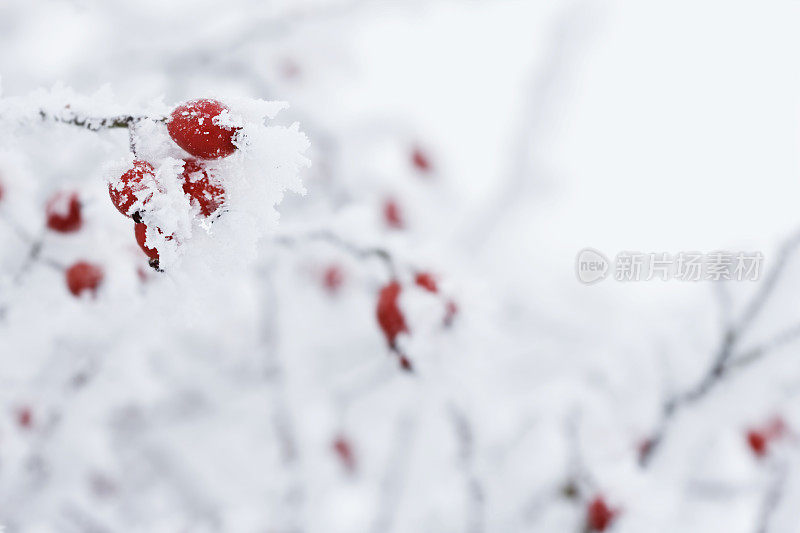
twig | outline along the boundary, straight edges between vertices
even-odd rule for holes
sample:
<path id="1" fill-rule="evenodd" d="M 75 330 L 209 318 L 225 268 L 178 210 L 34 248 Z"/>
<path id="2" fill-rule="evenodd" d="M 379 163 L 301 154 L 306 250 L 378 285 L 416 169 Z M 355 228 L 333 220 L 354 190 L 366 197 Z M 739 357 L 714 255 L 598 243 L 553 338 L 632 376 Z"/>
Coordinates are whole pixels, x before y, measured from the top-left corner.
<path id="1" fill-rule="evenodd" d="M 40 110 L 39 114 L 43 121 L 50 120 L 61 123 L 81 127 L 95 132 L 105 129 L 128 128 L 137 122 L 148 119 L 163 123 L 167 117 L 157 117 L 153 118 L 145 116 L 125 115 L 106 117 L 80 117 L 74 114 L 68 117 L 49 114 L 45 110 Z"/>
<path id="2" fill-rule="evenodd" d="M 800 325 L 794 326 L 780 333 L 772 339 L 755 348 L 742 352 L 739 347 L 740 341 L 756 320 L 768 301 L 785 270 L 788 261 L 800 244 L 800 231 L 797 231 L 782 244 L 774 265 L 757 291 L 746 306 L 740 318 L 732 322 L 725 330 L 710 365 L 697 383 L 682 393 L 675 394 L 662 404 L 661 419 L 655 433 L 647 442 L 639 457 L 641 466 L 647 466 L 665 438 L 668 428 L 677 413 L 705 397 L 730 371 L 744 367 L 756 361 L 780 347 L 800 337 Z"/>
<path id="3" fill-rule="evenodd" d="M 465 471 L 469 501 L 467 529 L 467 533 L 480 533 L 485 530 L 484 509 L 484 502 L 485 498 L 483 485 L 475 472 L 474 461 L 475 451 L 474 434 L 472 426 L 467 417 L 456 405 L 451 403 L 449 411 L 455 430 L 459 446 L 459 456 L 462 467 Z"/>
<path id="4" fill-rule="evenodd" d="M 786 465 L 782 463 L 775 465 L 773 478 L 770 486 L 764 496 L 759 513 L 759 516 L 756 529 L 757 533 L 768 533 L 771 520 L 782 498 L 788 475 Z"/>

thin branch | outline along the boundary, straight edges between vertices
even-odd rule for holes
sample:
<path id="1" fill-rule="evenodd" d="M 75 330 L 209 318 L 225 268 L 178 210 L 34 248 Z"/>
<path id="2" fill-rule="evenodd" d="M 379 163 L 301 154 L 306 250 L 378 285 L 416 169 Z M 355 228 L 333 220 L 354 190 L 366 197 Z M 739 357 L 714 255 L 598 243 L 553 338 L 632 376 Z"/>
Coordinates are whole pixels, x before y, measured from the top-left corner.
<path id="1" fill-rule="evenodd" d="M 705 397 L 731 370 L 741 368 L 763 357 L 778 348 L 800 337 L 800 324 L 789 328 L 763 344 L 754 348 L 743 352 L 739 352 L 739 343 L 754 323 L 774 292 L 776 286 L 785 272 L 787 263 L 800 245 L 800 231 L 797 231 L 781 245 L 775 264 L 747 305 L 740 318 L 725 329 L 710 365 L 697 383 L 685 391 L 672 396 L 662 404 L 661 420 L 658 427 L 639 457 L 641 466 L 647 466 L 663 441 L 670 425 L 677 413 Z"/>
<path id="2" fill-rule="evenodd" d="M 167 117 L 153 117 L 130 115 L 123 115 L 107 117 L 83 117 L 73 114 L 70 116 L 63 116 L 50 114 L 43 110 L 39 110 L 39 114 L 43 121 L 52 121 L 84 128 L 95 132 L 105 129 L 128 128 L 140 121 L 149 119 L 159 122 L 164 122 Z"/>
<path id="3" fill-rule="evenodd" d="M 392 279 L 396 278 L 398 269 L 396 260 L 388 250 L 378 247 L 362 247 L 352 243 L 327 230 L 319 230 L 296 236 L 283 235 L 276 238 L 277 243 L 289 246 L 293 246 L 300 241 L 310 241 L 325 242 L 344 251 L 358 259 L 363 260 L 373 258 L 377 258 L 383 263 Z"/>
<path id="4" fill-rule="evenodd" d="M 758 533 L 767 533 L 770 528 L 770 522 L 783 497 L 788 474 L 787 469 L 785 464 L 778 464 L 774 469 L 774 475 L 771 484 L 763 498 L 759 512 L 756 531 Z"/>
<path id="5" fill-rule="evenodd" d="M 467 529 L 467 533 L 482 533 L 485 529 L 484 509 L 485 491 L 482 483 L 475 471 L 474 461 L 475 453 L 474 431 L 472 425 L 464 412 L 454 404 L 451 404 L 449 410 L 451 419 L 453 423 L 459 445 L 459 456 L 462 467 L 465 471 L 469 501 Z"/>

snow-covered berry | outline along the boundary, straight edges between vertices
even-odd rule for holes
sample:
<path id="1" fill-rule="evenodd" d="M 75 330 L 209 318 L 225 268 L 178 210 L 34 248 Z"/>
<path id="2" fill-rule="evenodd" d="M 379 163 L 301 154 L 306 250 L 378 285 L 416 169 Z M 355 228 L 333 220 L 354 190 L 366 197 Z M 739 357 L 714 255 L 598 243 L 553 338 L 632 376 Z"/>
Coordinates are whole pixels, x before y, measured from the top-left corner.
<path id="1" fill-rule="evenodd" d="M 399 307 L 398 300 L 402 289 L 398 281 L 392 281 L 381 289 L 378 300 L 376 314 L 379 325 L 390 347 L 394 348 L 397 336 L 401 333 L 406 333 L 409 331 L 405 321 L 405 317 Z"/>
<path id="2" fill-rule="evenodd" d="M 140 160 L 135 160 L 131 168 L 121 175 L 119 179 L 109 183 L 109 194 L 112 202 L 117 209 L 125 216 L 131 216 L 130 210 L 137 200 L 136 193 L 145 188 L 144 180 L 148 177 L 154 177 L 154 168 L 150 163 Z M 150 200 L 150 195 L 142 201 L 145 204 Z"/>
<path id="3" fill-rule="evenodd" d="M 88 291 L 94 296 L 98 288 L 102 282 L 104 277 L 103 271 L 99 266 L 83 261 L 74 264 L 67 269 L 65 273 L 66 283 L 69 290 L 76 297 L 80 296 L 83 292 Z"/>
<path id="4" fill-rule="evenodd" d="M 136 223 L 134 226 L 134 231 L 136 240 L 139 246 L 149 258 L 159 260 L 159 255 L 158 251 L 154 248 L 147 247 L 145 243 L 146 239 L 147 226 L 143 223 Z"/>
<path id="5" fill-rule="evenodd" d="M 48 202 L 46 206 L 46 224 L 48 228 L 54 231 L 62 233 L 69 233 L 77 231 L 82 227 L 82 205 L 76 192 L 67 193 L 61 192 L 53 196 Z"/>
<path id="6" fill-rule="evenodd" d="M 228 111 L 228 107 L 216 100 L 208 99 L 198 99 L 181 104 L 173 110 L 167 122 L 167 127 L 169 134 L 176 144 L 193 156 L 208 159 L 214 159 L 228 156 L 236 150 L 233 140 L 238 129 L 216 123 L 218 118 L 223 112 Z"/>
<path id="7" fill-rule="evenodd" d="M 225 191 L 221 184 L 215 182 L 210 174 L 202 162 L 195 159 L 188 159 L 184 161 L 184 168 L 182 176 L 184 181 L 183 186 L 183 190 L 190 198 L 191 203 L 198 206 L 202 215 L 207 218 L 221 206 L 225 199 Z"/>

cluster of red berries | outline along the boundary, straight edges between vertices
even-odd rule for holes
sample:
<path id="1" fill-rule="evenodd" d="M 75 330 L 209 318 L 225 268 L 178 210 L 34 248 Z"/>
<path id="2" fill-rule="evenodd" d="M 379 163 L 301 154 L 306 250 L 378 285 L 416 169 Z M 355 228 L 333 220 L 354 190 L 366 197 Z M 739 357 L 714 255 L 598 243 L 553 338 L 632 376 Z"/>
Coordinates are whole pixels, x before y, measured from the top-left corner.
<path id="1" fill-rule="evenodd" d="M 753 454 L 758 458 L 764 457 L 768 453 L 770 445 L 787 434 L 787 428 L 785 422 L 780 417 L 776 417 L 762 426 L 749 429 L 746 434 L 746 441 Z"/>
<path id="2" fill-rule="evenodd" d="M 399 306 L 398 300 L 402 291 L 402 285 L 395 278 L 380 289 L 376 309 L 376 317 L 380 328 L 383 333 L 389 347 L 393 351 L 398 352 L 396 340 L 401 333 L 410 333 L 403 313 Z M 424 290 L 434 294 L 439 294 L 439 289 L 435 278 L 431 273 L 422 271 L 415 274 L 414 283 Z M 445 305 L 446 310 L 443 323 L 446 327 L 451 325 L 459 308 L 452 299 L 447 299 Z M 411 370 L 411 363 L 404 355 L 400 353 L 400 366 L 406 370 Z"/>
<path id="3" fill-rule="evenodd" d="M 206 167 L 205 161 L 230 156 L 236 149 L 234 138 L 239 128 L 218 124 L 218 117 L 229 109 L 219 101 L 208 99 L 200 99 L 187 102 L 175 108 L 167 120 L 167 130 L 173 141 L 193 157 L 185 159 L 181 178 L 183 191 L 189 198 L 192 205 L 196 206 L 203 217 L 209 217 L 221 207 L 225 199 L 225 189 Z M 113 204 L 124 215 L 132 218 L 135 223 L 134 231 L 137 243 L 149 258 L 151 266 L 159 268 L 159 252 L 154 248 L 145 246 L 147 227 L 142 221 L 142 216 L 154 193 L 141 192 L 148 189 L 148 181 L 155 179 L 155 170 L 152 164 L 136 158 L 130 168 L 115 181 L 109 184 L 109 195 Z M 159 234 L 162 229 L 156 228 Z"/>
<path id="4" fill-rule="evenodd" d="M 83 227 L 82 204 L 77 192 L 58 192 L 50 198 L 45 207 L 46 225 L 49 230 L 58 233 L 66 234 L 78 232 Z M 95 294 L 103 280 L 104 274 L 102 268 L 97 265 L 84 261 L 78 261 L 65 269 L 65 279 L 68 290 L 76 297 L 85 292 Z"/>

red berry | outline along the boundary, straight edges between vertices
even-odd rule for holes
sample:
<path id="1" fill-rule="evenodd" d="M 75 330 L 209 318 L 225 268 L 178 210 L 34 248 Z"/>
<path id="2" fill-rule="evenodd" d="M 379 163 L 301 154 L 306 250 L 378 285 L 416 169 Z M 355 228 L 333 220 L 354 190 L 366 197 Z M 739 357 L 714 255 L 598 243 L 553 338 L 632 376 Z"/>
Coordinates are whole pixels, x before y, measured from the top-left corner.
<path id="1" fill-rule="evenodd" d="M 17 422 L 19 426 L 25 429 L 31 428 L 33 424 L 33 415 L 31 409 L 28 407 L 22 407 L 17 410 L 16 415 Z"/>
<path id="2" fill-rule="evenodd" d="M 73 193 L 58 193 L 49 200 L 46 207 L 47 227 L 55 232 L 68 233 L 77 231 L 82 227 L 81 203 L 77 194 Z"/>
<path id="3" fill-rule="evenodd" d="M 341 268 L 337 265 L 330 265 L 325 270 L 323 276 L 323 282 L 326 289 L 331 293 L 336 293 L 344 282 L 344 276 Z"/>
<path id="4" fill-rule="evenodd" d="M 444 325 L 447 327 L 451 326 L 455 318 L 458 313 L 458 305 L 452 300 L 448 300 L 446 303 L 446 308 L 444 320 Z"/>
<path id="5" fill-rule="evenodd" d="M 415 277 L 415 283 L 419 286 L 428 291 L 432 293 L 437 293 L 438 289 L 435 278 L 430 273 L 426 272 L 418 272 Z"/>
<path id="6" fill-rule="evenodd" d="M 398 300 L 401 290 L 400 284 L 396 281 L 392 281 L 383 287 L 380 292 L 376 312 L 378 323 L 383 332 L 390 347 L 394 348 L 395 344 L 396 338 L 400 333 L 409 331 L 405 321 L 404 316 L 398 306 Z"/>
<path id="7" fill-rule="evenodd" d="M 648 457 L 652 451 L 655 444 L 654 439 L 650 438 L 645 438 L 638 442 L 637 448 L 639 460 L 642 461 Z"/>
<path id="8" fill-rule="evenodd" d="M 238 129 L 213 123 L 214 119 L 229 108 L 219 101 L 208 99 L 198 99 L 181 104 L 173 110 L 167 122 L 167 128 L 170 136 L 179 146 L 192 155 L 206 159 L 214 159 L 228 156 L 236 150 L 233 139 Z"/>
<path id="9" fill-rule="evenodd" d="M 2 182 L 0 182 L 0 201 L 2 201 L 5 191 Z"/>
<path id="10" fill-rule="evenodd" d="M 776 416 L 768 422 L 768 424 L 764 427 L 763 431 L 765 435 L 769 440 L 773 440 L 782 437 L 787 432 L 787 428 L 785 421 L 780 417 Z"/>
<path id="11" fill-rule="evenodd" d="M 384 219 L 386 223 L 390 228 L 399 229 L 403 229 L 404 223 L 400 208 L 394 199 L 388 199 L 384 202 L 383 211 Z"/>
<path id="12" fill-rule="evenodd" d="M 82 261 L 74 264 L 66 270 L 65 276 L 67 285 L 70 292 L 75 296 L 79 296 L 85 291 L 90 291 L 94 296 L 103 279 L 104 275 L 102 269 L 95 265 Z"/>
<path id="13" fill-rule="evenodd" d="M 337 436 L 333 442 L 333 449 L 342 464 L 348 472 L 353 472 L 356 466 L 356 462 L 353 448 L 349 440 L 343 436 Z"/>
<path id="14" fill-rule="evenodd" d="M 619 511 L 609 507 L 602 496 L 596 496 L 589 504 L 587 510 L 587 528 L 591 531 L 605 531 L 611 524 L 617 515 Z"/>
<path id="15" fill-rule="evenodd" d="M 225 190 L 218 184 L 212 183 L 211 178 L 208 172 L 200 161 L 193 159 L 188 159 L 184 161 L 184 168 L 182 176 L 184 181 L 183 186 L 183 190 L 190 198 L 192 204 L 199 206 L 200 211 L 203 216 L 208 217 L 218 209 L 224 201 L 225 197 Z"/>
<path id="16" fill-rule="evenodd" d="M 403 355 L 400 355 L 399 360 L 399 364 L 401 369 L 408 372 L 412 372 L 413 370 L 413 366 L 410 360 L 407 356 Z"/>
<path id="17" fill-rule="evenodd" d="M 109 184 L 109 194 L 112 202 L 121 213 L 126 216 L 131 216 L 130 209 L 137 200 L 135 193 L 144 189 L 145 185 L 143 182 L 146 177 L 154 177 L 154 168 L 150 163 L 136 159 L 133 163 L 132 168 L 127 171 L 116 181 Z M 151 196 L 144 199 L 143 204 L 147 203 Z"/>
<path id="18" fill-rule="evenodd" d="M 412 152 L 411 156 L 411 160 L 414 167 L 421 172 L 426 173 L 430 171 L 432 167 L 430 160 L 426 153 L 419 147 L 415 147 Z"/>
<path id="19" fill-rule="evenodd" d="M 281 72 L 284 78 L 289 79 L 294 79 L 298 78 L 301 73 L 301 69 L 297 62 L 296 62 L 290 58 L 286 58 L 283 62 L 281 66 Z"/>
<path id="20" fill-rule="evenodd" d="M 149 258 L 159 260 L 159 253 L 155 248 L 151 248 L 145 245 L 146 238 L 147 226 L 143 223 L 136 223 L 134 227 L 135 231 L 135 237 L 137 242 L 139 246 Z"/>
<path id="21" fill-rule="evenodd" d="M 747 441 L 753 453 L 758 457 L 762 457 L 766 454 L 768 441 L 767 437 L 759 431 L 755 430 L 752 430 L 747 432 Z"/>

